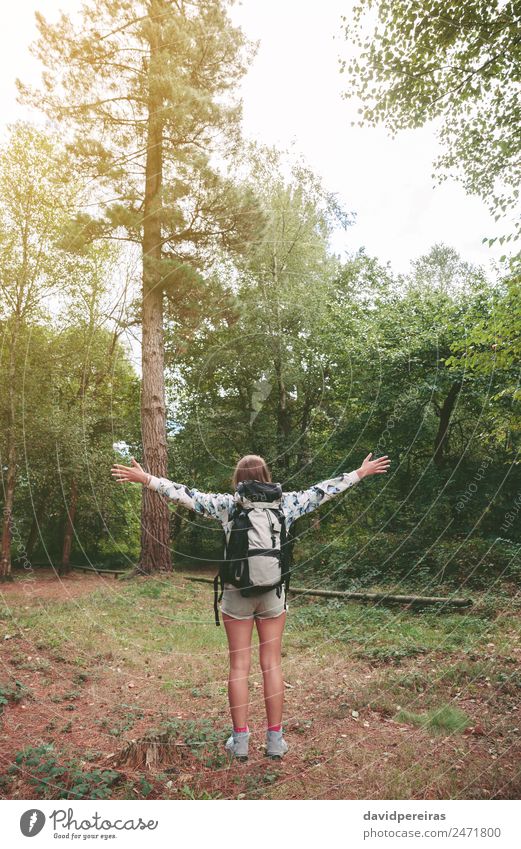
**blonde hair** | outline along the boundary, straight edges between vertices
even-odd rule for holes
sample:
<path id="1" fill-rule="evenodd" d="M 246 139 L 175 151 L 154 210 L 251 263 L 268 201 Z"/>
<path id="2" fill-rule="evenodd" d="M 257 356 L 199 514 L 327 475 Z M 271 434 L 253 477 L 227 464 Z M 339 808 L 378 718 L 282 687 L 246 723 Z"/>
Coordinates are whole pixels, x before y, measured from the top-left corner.
<path id="1" fill-rule="evenodd" d="M 260 456 L 251 454 L 243 456 L 237 463 L 232 478 L 232 485 L 235 489 L 239 482 L 246 480 L 256 480 L 262 482 L 271 482 L 271 473 L 264 459 Z"/>

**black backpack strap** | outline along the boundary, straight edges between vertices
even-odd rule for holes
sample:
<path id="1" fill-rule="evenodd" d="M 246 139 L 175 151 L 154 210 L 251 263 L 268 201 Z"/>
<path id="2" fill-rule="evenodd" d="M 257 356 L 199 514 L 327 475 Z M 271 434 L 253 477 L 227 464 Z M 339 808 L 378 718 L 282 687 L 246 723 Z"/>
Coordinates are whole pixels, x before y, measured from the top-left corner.
<path id="1" fill-rule="evenodd" d="M 219 582 L 219 572 L 214 578 L 213 584 L 214 592 L 214 610 L 215 622 L 216 626 L 220 626 L 218 607 Z"/>
<path id="2" fill-rule="evenodd" d="M 284 586 L 284 610 L 287 610 L 287 599 L 289 588 L 291 564 L 291 551 L 289 538 L 289 534 L 287 533 L 285 517 L 284 513 L 281 508 L 280 512 L 281 534 L 280 532 L 281 555 L 281 566 L 282 576 L 281 587 Z"/>
<path id="3" fill-rule="evenodd" d="M 223 528 L 223 543 L 224 549 L 223 560 L 218 572 L 215 577 L 213 582 L 214 594 L 214 613 L 216 626 L 220 626 L 218 604 L 222 599 L 224 589 L 225 573 L 226 571 L 226 580 L 230 580 L 229 572 L 228 549 L 228 544 L 226 538 L 226 534 Z M 240 511 L 238 505 L 235 505 L 232 514 L 232 518 L 234 521 Z M 219 591 L 219 584 L 220 586 L 220 594 Z"/>
<path id="4" fill-rule="evenodd" d="M 215 622 L 216 626 L 220 626 L 219 615 L 218 603 L 222 598 L 224 588 L 224 584 L 222 575 L 220 570 L 216 575 L 213 582 L 214 590 L 214 608 Z M 219 595 L 219 583 L 220 585 L 220 590 L 221 590 Z"/>

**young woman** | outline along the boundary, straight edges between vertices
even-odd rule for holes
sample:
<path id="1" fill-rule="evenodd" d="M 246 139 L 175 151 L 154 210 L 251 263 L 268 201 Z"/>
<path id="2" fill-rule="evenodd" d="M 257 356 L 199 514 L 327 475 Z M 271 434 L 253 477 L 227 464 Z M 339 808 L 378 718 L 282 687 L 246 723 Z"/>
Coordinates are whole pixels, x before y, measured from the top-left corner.
<path id="1" fill-rule="evenodd" d="M 285 597 L 275 589 L 250 598 L 244 598 L 234 587 L 225 584 L 222 600 L 221 610 L 228 640 L 230 661 L 228 691 L 233 730 L 225 746 L 233 755 L 242 760 L 248 758 L 248 743 L 250 734 L 248 726 L 248 682 L 250 669 L 252 634 L 254 621 L 258 630 L 260 663 L 263 676 L 264 696 L 267 717 L 266 754 L 273 758 L 280 758 L 289 750 L 282 731 L 282 716 L 284 687 L 281 665 L 281 642 L 286 616 Z M 141 483 L 203 516 L 218 519 L 224 527 L 229 523 L 235 502 L 235 495 L 206 493 L 145 472 L 133 457 L 131 467 L 115 464 L 112 469 L 112 476 L 119 482 L 131 481 Z M 321 482 L 305 490 L 283 492 L 281 506 L 285 516 L 287 532 L 296 519 L 315 510 L 327 501 L 340 494 L 367 476 L 387 472 L 390 462 L 387 455 L 373 460 L 370 452 L 358 469 Z M 241 481 L 271 482 L 271 473 L 265 461 L 258 455 L 246 455 L 237 463 L 232 479 L 234 491 Z"/>

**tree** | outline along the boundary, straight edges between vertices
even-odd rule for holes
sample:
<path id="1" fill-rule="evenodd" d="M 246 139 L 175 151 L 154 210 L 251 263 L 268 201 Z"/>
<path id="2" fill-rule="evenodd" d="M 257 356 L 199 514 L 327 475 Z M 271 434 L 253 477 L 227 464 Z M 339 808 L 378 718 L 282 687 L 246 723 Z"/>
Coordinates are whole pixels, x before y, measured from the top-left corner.
<path id="1" fill-rule="evenodd" d="M 204 273 L 218 246 L 235 252 L 244 249 L 257 235 L 259 220 L 253 193 L 246 194 L 216 169 L 211 160 L 218 141 L 228 154 L 238 139 L 240 104 L 233 102 L 232 90 L 245 71 L 252 52 L 240 29 L 232 26 L 227 14 L 228 0 L 175 0 L 86 0 L 76 26 L 64 12 L 54 26 L 37 13 L 39 36 L 33 50 L 44 66 L 43 89 L 36 91 L 16 80 L 21 97 L 64 125 L 79 169 L 92 177 L 99 214 L 81 212 L 69 234 L 70 245 L 80 250 L 88 239 L 120 238 L 139 245 L 142 255 L 142 288 L 140 310 L 142 329 L 142 436 L 145 468 L 157 475 L 167 474 L 167 457 L 163 327 L 165 296 L 173 301 L 177 315 L 191 311 L 191 293 L 204 287 Z M 171 570 L 168 505 L 144 487 L 142 502 L 142 546 L 138 571 Z"/>
<path id="2" fill-rule="evenodd" d="M 411 264 L 410 274 L 389 281 L 383 269 L 366 267 L 367 292 L 362 309 L 355 285 L 364 272 L 357 257 L 346 264 L 336 285 L 335 319 L 322 341 L 336 364 L 331 404 L 324 410 L 336 424 L 328 444 L 333 455 L 362 442 L 377 454 L 389 454 L 395 468 L 382 493 L 372 501 L 368 520 L 376 527 L 380 521 L 391 534 L 396 533 L 396 552 L 389 552 L 389 559 L 399 558 L 410 529 L 417 552 L 429 558 L 429 541 L 466 530 L 475 534 L 477 525 L 497 533 L 498 519 L 516 493 L 516 477 L 509 468 L 515 456 L 512 409 L 496 395 L 505 389 L 504 373 L 494 368 L 494 356 L 490 346 L 481 345 L 484 362 L 488 358 L 489 374 L 468 369 L 467 358 L 451 358 L 452 347 L 460 342 L 468 349 L 475 321 L 487 315 L 494 288 L 480 269 L 464 263 L 451 248 L 439 244 Z M 449 269 L 455 274 L 451 283 Z"/>
<path id="3" fill-rule="evenodd" d="M 325 305 L 330 295 L 330 287 L 338 266 L 338 258 L 332 254 L 329 242 L 335 224 L 347 229 L 352 218 L 342 207 L 335 194 L 325 189 L 316 175 L 301 161 L 286 163 L 279 153 L 272 149 L 251 145 L 247 153 L 251 174 L 267 218 L 265 234 L 241 264 L 241 273 L 250 298 L 262 306 L 262 346 L 270 361 L 263 370 L 265 386 L 256 385 L 255 392 L 261 399 L 269 383 L 273 383 L 276 411 L 277 452 L 283 469 L 288 472 L 294 459 L 300 467 L 307 457 L 306 436 L 312 411 L 319 401 L 324 379 L 320 340 L 324 324 Z M 299 433 L 296 444 L 291 435 L 296 425 Z"/>
<path id="4" fill-rule="evenodd" d="M 518 463 L 519 437 L 521 430 L 519 371 L 521 359 L 521 276 L 514 274 L 501 278 L 492 288 L 476 293 L 468 311 L 468 333 L 454 339 L 451 346 L 452 355 L 446 359 L 447 365 L 456 368 L 465 368 L 469 374 L 488 379 L 495 389 L 491 399 L 497 411 L 493 427 L 496 438 L 512 451 L 512 463 Z"/>
<path id="5" fill-rule="evenodd" d="M 107 528 L 103 519 L 110 501 L 111 480 L 106 476 L 106 464 L 113 462 L 114 452 L 113 445 L 115 424 L 120 435 L 129 437 L 131 429 L 128 425 L 131 412 L 138 416 L 138 378 L 125 356 L 118 338 L 118 329 L 89 324 L 87 315 L 77 324 L 71 324 L 54 338 L 51 351 L 53 367 L 50 379 L 54 392 L 54 433 L 53 446 L 59 490 L 61 549 L 59 574 L 67 574 L 70 569 L 73 544 L 83 553 L 85 545 L 78 528 L 97 527 L 99 536 L 106 534 Z M 119 492 L 119 498 L 124 499 L 124 493 Z M 134 398 L 129 397 L 130 391 L 134 393 Z"/>
<path id="6" fill-rule="evenodd" d="M 139 430 L 139 379 L 115 335 L 119 329 L 89 323 L 92 312 L 78 313 L 81 302 L 77 286 L 74 313 L 79 320 L 65 325 L 63 312 L 59 315 L 60 327 L 55 316 L 22 327 L 17 346 L 17 426 L 16 431 L 17 467 L 11 548 L 12 563 L 27 568 L 42 559 L 62 573 L 67 571 L 73 556 L 75 561 L 110 553 L 119 566 L 125 563 L 130 552 L 135 553 L 139 537 L 139 491 L 114 487 L 105 472 L 114 458 L 114 436 L 131 445 L 137 445 Z M 0 421 L 4 421 L 6 411 L 4 382 L 9 352 L 5 345 L 0 351 Z M 88 270 L 84 265 L 84 294 L 88 288 Z M 5 435 L 2 427 L 2 456 Z"/>
<path id="7" fill-rule="evenodd" d="M 478 268 L 463 260 L 455 249 L 442 243 L 438 243 L 433 245 L 428 253 L 411 262 L 411 271 L 407 279 L 408 285 L 416 289 L 430 289 L 453 298 L 460 294 L 468 294 L 474 291 L 477 287 L 483 288 L 485 281 L 482 269 Z"/>
<path id="8" fill-rule="evenodd" d="M 359 126 L 382 123 L 394 134 L 400 129 L 418 127 L 433 119 L 441 119 L 439 137 L 444 149 L 434 166 L 441 181 L 450 173 L 461 181 L 466 191 L 479 195 L 488 205 L 497 220 L 517 207 L 521 137 L 519 130 L 521 115 L 519 88 L 521 73 L 521 8 L 515 0 L 474 0 L 462 3 L 457 0 L 358 0 L 348 18 L 343 16 L 345 38 L 357 48 L 357 54 L 341 62 L 341 71 L 347 74 L 346 98 L 356 93 L 361 99 Z M 501 244 L 519 235 L 519 219 L 515 219 L 513 231 L 500 238 Z"/>
<path id="9" fill-rule="evenodd" d="M 3 324 L 6 357 L 3 388 L 5 435 L 5 460 L 2 464 L 6 470 L 0 564 L 0 578 L 9 578 L 11 569 L 10 555 L 12 532 L 13 503 L 18 469 L 18 446 L 22 443 L 23 417 L 22 343 L 31 324 L 44 318 L 49 297 L 65 290 L 76 273 L 70 256 L 60 248 L 61 239 L 77 199 L 78 186 L 70 178 L 68 160 L 56 137 L 41 132 L 27 123 L 20 122 L 10 127 L 11 135 L 0 154 L 0 243 L 2 247 L 0 265 L 0 314 Z"/>
<path id="10" fill-rule="evenodd" d="M 309 461 L 308 433 L 313 412 L 320 403 L 327 379 L 321 340 L 326 320 L 326 306 L 339 261 L 330 250 L 329 241 L 334 224 L 349 225 L 350 217 L 340 206 L 336 198 L 300 160 L 289 162 L 274 149 L 252 144 L 245 145 L 242 163 L 255 187 L 266 222 L 263 238 L 234 264 L 235 296 L 234 310 L 223 309 L 201 324 L 185 350 L 177 353 L 181 379 L 188 387 L 180 412 L 181 421 L 190 423 L 202 432 L 206 448 L 227 467 L 242 453 L 254 451 L 265 455 L 272 463 L 275 475 L 298 470 Z M 231 276 L 227 269 L 222 270 L 223 277 Z"/>
<path id="11" fill-rule="evenodd" d="M 53 366 L 50 378 L 56 399 L 56 406 L 53 417 L 60 426 L 56 428 L 55 451 L 59 466 L 59 476 L 66 508 L 60 574 L 70 571 L 70 558 L 75 530 L 75 521 L 79 503 L 85 500 L 85 491 L 92 487 L 96 494 L 96 504 L 101 504 L 100 492 L 105 489 L 102 483 L 107 465 L 113 458 L 114 413 L 121 428 L 122 401 L 129 385 L 138 390 L 138 378 L 126 360 L 120 341 L 124 326 L 116 312 L 124 308 L 113 294 L 114 280 L 121 251 L 115 243 L 98 242 L 87 247 L 76 261 L 76 280 L 70 288 L 68 303 L 63 305 L 59 317 L 61 331 L 53 341 L 50 353 Z"/>

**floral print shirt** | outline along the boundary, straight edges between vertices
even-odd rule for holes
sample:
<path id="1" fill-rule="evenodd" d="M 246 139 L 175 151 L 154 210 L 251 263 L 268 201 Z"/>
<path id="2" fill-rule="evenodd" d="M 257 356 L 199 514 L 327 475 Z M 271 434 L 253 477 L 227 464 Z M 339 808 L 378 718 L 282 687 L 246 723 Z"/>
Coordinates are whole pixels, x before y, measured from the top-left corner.
<path id="1" fill-rule="evenodd" d="M 205 493 L 161 477 L 151 476 L 148 487 L 153 490 L 205 517 L 218 519 L 224 527 L 230 522 L 235 503 L 235 496 L 227 493 Z M 283 492 L 281 506 L 285 516 L 287 531 L 297 518 L 313 511 L 327 501 L 340 494 L 361 480 L 356 471 L 352 471 L 318 483 L 305 490 Z"/>

